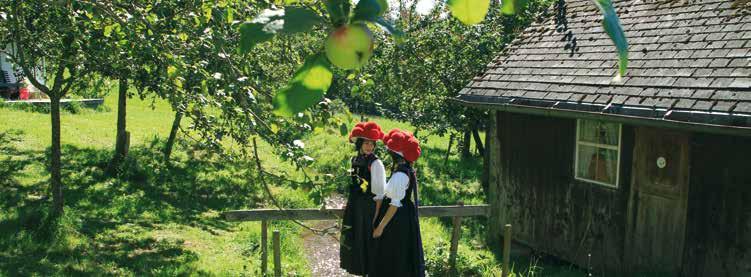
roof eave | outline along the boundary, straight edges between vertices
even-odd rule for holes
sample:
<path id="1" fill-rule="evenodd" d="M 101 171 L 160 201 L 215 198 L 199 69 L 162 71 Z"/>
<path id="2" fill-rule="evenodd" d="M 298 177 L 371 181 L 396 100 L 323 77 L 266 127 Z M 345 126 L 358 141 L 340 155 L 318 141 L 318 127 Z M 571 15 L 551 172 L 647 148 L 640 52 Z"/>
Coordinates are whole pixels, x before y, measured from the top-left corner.
<path id="1" fill-rule="evenodd" d="M 607 120 L 627 124 L 700 132 L 751 137 L 751 127 L 745 127 L 728 125 L 712 124 L 704 122 L 692 122 L 677 119 L 690 118 L 680 115 L 691 112 L 622 106 L 577 103 L 575 106 L 568 102 L 554 101 L 529 101 L 521 105 L 517 102 L 526 101 L 522 99 L 513 99 L 501 97 L 495 97 L 471 95 L 461 95 L 450 100 L 466 106 L 515 113 L 556 117 L 582 119 Z M 728 119 L 740 117 L 751 124 L 751 115 L 737 115 L 727 114 Z M 717 118 L 716 114 L 707 118 Z M 615 113 L 616 109 L 621 113 Z"/>

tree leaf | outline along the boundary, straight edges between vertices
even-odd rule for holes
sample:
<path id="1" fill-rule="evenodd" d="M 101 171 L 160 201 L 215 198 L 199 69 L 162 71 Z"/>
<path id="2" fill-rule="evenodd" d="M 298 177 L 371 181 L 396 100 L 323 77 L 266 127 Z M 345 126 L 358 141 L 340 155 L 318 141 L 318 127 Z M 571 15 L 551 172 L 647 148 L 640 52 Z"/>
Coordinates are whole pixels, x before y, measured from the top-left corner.
<path id="1" fill-rule="evenodd" d="M 231 24 L 234 20 L 234 9 L 232 7 L 228 7 L 226 10 L 226 20 L 228 24 Z"/>
<path id="2" fill-rule="evenodd" d="M 177 68 L 171 65 L 170 64 L 167 68 L 167 72 L 168 78 L 175 78 L 177 74 Z"/>
<path id="3" fill-rule="evenodd" d="M 344 123 L 342 123 L 339 129 L 341 136 L 347 136 L 349 132 L 348 129 L 347 125 Z"/>
<path id="4" fill-rule="evenodd" d="M 110 37 L 113 30 L 115 26 L 114 24 L 112 25 L 108 25 L 104 27 L 103 33 L 105 37 Z"/>
<path id="5" fill-rule="evenodd" d="M 314 26 L 322 21 L 320 17 L 314 12 L 308 8 L 298 7 L 285 7 L 284 22 L 282 32 L 290 34 L 300 32 L 304 32 L 310 30 Z"/>
<path id="6" fill-rule="evenodd" d="M 503 14 L 508 15 L 513 15 L 521 11 L 525 8 L 528 1 L 529 0 L 503 0 L 502 2 L 502 6 L 501 10 Z"/>
<path id="7" fill-rule="evenodd" d="M 243 23 L 240 27 L 240 49 L 241 53 L 247 53 L 257 44 L 269 40 L 274 37 L 274 35 L 263 30 L 264 25 L 259 23 Z"/>
<path id="8" fill-rule="evenodd" d="M 620 79 L 621 76 L 624 76 L 627 70 L 628 62 L 628 42 L 618 17 L 612 4 L 611 0 L 593 0 L 603 14 L 603 28 L 614 43 L 618 52 L 619 60 L 619 72 L 615 79 Z"/>
<path id="9" fill-rule="evenodd" d="M 325 3 L 326 8 L 330 17 L 331 22 L 335 28 L 346 23 L 349 16 L 351 7 L 349 0 L 326 0 Z"/>
<path id="10" fill-rule="evenodd" d="M 382 9 L 376 0 L 360 0 L 356 6 L 354 10 L 354 14 L 352 20 L 355 21 L 375 21 L 379 15 Z"/>
<path id="11" fill-rule="evenodd" d="M 489 8 L 490 0 L 448 0 L 448 5 L 451 12 L 453 16 L 463 23 L 467 25 L 471 25 L 479 23 L 483 21 L 487 13 Z"/>
<path id="12" fill-rule="evenodd" d="M 203 13 L 203 18 L 205 22 L 209 22 L 211 20 L 212 16 L 213 8 L 213 4 L 209 2 L 204 2 L 201 8 Z"/>
<path id="13" fill-rule="evenodd" d="M 301 68 L 294 74 L 293 78 L 286 87 L 277 92 L 272 102 L 276 114 L 284 116 L 291 116 L 308 108 L 320 102 L 326 92 L 329 88 L 332 82 L 333 74 L 330 63 L 323 54 L 318 54 L 308 58 Z"/>
<path id="14" fill-rule="evenodd" d="M 379 17 L 373 22 L 377 25 L 382 29 L 392 35 L 398 42 L 402 40 L 404 34 L 402 30 L 395 27 L 394 26 L 391 22 L 386 19 L 382 17 Z"/>
<path id="15" fill-rule="evenodd" d="M 284 9 L 273 10 L 269 9 L 264 10 L 262 13 L 251 21 L 241 24 L 240 29 L 240 49 L 242 53 L 246 53 L 252 49 L 256 44 L 270 40 L 278 33 L 293 34 L 293 33 L 304 32 L 309 30 L 322 21 L 320 17 L 310 9 L 302 7 L 291 6 Z"/>

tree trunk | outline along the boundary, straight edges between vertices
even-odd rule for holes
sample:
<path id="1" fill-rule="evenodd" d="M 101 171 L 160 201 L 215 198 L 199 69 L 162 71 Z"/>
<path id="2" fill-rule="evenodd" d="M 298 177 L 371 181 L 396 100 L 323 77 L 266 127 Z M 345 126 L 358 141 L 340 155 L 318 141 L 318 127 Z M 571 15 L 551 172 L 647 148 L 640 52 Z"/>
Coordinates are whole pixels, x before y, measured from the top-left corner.
<path id="1" fill-rule="evenodd" d="M 60 139 L 61 135 L 60 108 L 60 97 L 51 95 L 50 97 L 51 119 L 51 154 L 50 158 L 51 168 L 50 166 L 51 174 L 51 187 L 53 200 L 52 215 L 56 217 L 62 215 L 64 203 L 61 175 L 61 144 Z"/>
<path id="2" fill-rule="evenodd" d="M 464 137 L 462 142 L 461 157 L 463 158 L 467 158 L 471 156 L 470 148 L 471 142 L 471 131 L 468 130 L 464 132 Z"/>
<path id="3" fill-rule="evenodd" d="M 116 146 L 114 155 L 110 167 L 111 169 L 117 168 L 127 155 L 128 145 L 127 146 L 128 140 L 126 130 L 126 118 L 127 108 L 126 108 L 128 84 L 128 80 L 123 78 L 119 80 L 118 111 L 117 123 Z"/>
<path id="4" fill-rule="evenodd" d="M 164 155 L 165 161 L 169 161 L 173 148 L 174 143 L 176 139 L 177 133 L 178 132 L 182 117 L 183 117 L 183 112 L 181 111 L 177 111 L 176 113 L 170 133 L 169 137 L 164 149 Z"/>
<path id="5" fill-rule="evenodd" d="M 475 127 L 472 131 L 473 136 L 475 141 L 478 152 L 483 156 L 484 156 L 485 150 L 479 133 L 479 129 Z"/>
<path id="6" fill-rule="evenodd" d="M 444 160 L 444 165 L 446 165 L 451 152 L 451 150 L 454 140 L 455 136 L 452 132 L 450 135 L 450 138 L 446 154 Z"/>

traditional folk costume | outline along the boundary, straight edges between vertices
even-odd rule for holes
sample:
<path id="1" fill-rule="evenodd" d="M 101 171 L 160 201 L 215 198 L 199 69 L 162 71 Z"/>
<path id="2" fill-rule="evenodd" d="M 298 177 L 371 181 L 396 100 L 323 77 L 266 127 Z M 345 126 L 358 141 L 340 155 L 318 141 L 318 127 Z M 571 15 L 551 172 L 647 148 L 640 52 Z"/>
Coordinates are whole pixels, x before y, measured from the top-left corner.
<path id="1" fill-rule="evenodd" d="M 376 227 L 383 222 L 389 207 L 397 207 L 396 212 L 391 219 L 386 222 L 381 236 L 374 239 L 373 261 L 369 275 L 373 277 L 398 276 L 403 277 L 416 276 L 421 277 L 425 276 L 425 264 L 419 224 L 418 205 L 418 186 L 414 169 L 411 164 L 419 158 L 421 151 L 418 140 L 410 133 L 394 129 L 383 139 L 388 150 L 402 157 L 404 161 L 397 164 L 386 186 L 385 196 L 376 221 Z"/>
<path id="2" fill-rule="evenodd" d="M 371 252 L 373 221 L 376 209 L 376 201 L 382 200 L 384 196 L 385 178 L 385 169 L 380 159 L 374 153 L 362 154 L 358 148 L 358 155 L 352 158 L 352 179 L 349 189 L 349 193 L 346 206 L 344 211 L 340 241 L 340 267 L 344 269 L 351 274 L 358 275 L 365 275 L 368 271 Z M 372 122 L 362 123 L 357 124 L 350 134 L 350 142 L 354 143 L 358 140 L 369 140 L 375 142 L 382 139 L 384 134 L 376 123 Z M 362 141 L 357 144 L 362 145 Z"/>

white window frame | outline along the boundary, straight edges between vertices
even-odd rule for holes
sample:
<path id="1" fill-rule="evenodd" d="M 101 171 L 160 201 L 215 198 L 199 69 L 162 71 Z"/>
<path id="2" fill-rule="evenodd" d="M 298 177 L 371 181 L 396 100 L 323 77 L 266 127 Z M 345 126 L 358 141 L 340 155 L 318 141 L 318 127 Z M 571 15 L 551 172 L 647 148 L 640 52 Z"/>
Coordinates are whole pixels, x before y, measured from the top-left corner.
<path id="1" fill-rule="evenodd" d="M 620 175 L 620 167 L 622 147 L 622 124 L 618 124 L 618 144 L 617 146 L 588 142 L 584 141 L 580 141 L 580 127 L 582 119 L 577 119 L 577 124 L 575 137 L 574 174 L 574 178 L 577 180 L 600 185 L 610 188 L 616 189 L 619 187 Z M 579 145 L 589 146 L 599 148 L 603 148 L 617 151 L 617 155 L 616 174 L 615 184 L 611 184 L 589 179 L 582 177 L 578 177 L 579 151 Z M 590 121 L 597 121 L 606 122 L 608 121 L 596 120 L 587 120 Z"/>

